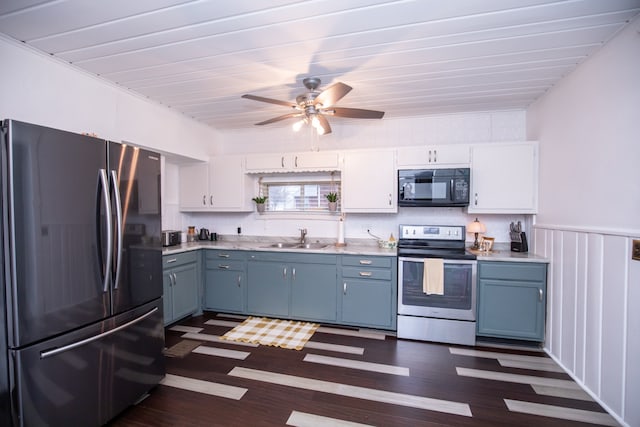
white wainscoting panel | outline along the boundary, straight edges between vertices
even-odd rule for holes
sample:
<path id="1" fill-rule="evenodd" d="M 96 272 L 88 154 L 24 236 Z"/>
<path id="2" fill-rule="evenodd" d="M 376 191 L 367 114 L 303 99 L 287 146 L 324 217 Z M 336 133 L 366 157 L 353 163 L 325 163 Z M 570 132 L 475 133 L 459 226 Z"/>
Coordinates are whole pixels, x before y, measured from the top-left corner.
<path id="1" fill-rule="evenodd" d="M 551 260 L 548 278 L 547 334 L 544 349 L 580 384 L 624 425 L 640 425 L 640 365 L 638 361 L 640 349 L 640 310 L 636 310 L 630 301 L 640 301 L 640 262 L 631 260 L 631 244 L 634 233 L 628 236 L 603 231 L 574 230 L 557 226 L 535 225 L 533 251 Z"/>

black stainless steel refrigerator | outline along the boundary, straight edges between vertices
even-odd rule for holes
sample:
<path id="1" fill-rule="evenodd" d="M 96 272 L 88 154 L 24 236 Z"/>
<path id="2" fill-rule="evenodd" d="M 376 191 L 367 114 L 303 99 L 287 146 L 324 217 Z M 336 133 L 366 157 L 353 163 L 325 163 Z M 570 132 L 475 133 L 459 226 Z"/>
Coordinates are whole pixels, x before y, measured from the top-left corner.
<path id="1" fill-rule="evenodd" d="M 81 426 L 102 425 L 143 396 L 164 377 L 163 353 L 164 341 L 163 327 L 160 192 L 160 163 L 158 154 L 133 147 L 81 135 L 6 119 L 2 124 L 1 180 L 2 248 L 0 303 L 0 425 L 74 425 Z"/>

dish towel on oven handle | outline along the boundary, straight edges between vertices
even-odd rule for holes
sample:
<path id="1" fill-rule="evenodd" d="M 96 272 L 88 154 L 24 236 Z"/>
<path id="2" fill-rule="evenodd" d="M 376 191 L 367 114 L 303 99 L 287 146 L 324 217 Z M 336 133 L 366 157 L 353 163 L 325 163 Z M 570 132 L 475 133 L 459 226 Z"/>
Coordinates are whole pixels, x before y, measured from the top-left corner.
<path id="1" fill-rule="evenodd" d="M 427 258 L 422 261 L 424 262 L 423 269 L 423 292 L 428 295 L 444 295 L 444 263 L 443 259 L 435 258 Z"/>

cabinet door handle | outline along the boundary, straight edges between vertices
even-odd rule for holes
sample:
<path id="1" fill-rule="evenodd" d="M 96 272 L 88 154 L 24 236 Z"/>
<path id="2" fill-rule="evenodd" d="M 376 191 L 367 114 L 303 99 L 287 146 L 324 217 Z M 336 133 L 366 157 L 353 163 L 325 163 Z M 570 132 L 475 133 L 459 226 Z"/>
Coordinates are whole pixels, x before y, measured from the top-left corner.
<path id="1" fill-rule="evenodd" d="M 428 152 L 428 161 L 430 164 L 432 160 L 431 159 L 431 155 L 432 151 L 430 149 Z"/>
<path id="2" fill-rule="evenodd" d="M 283 269 L 283 277 L 286 278 L 287 276 L 287 269 L 285 266 Z"/>
<path id="3" fill-rule="evenodd" d="M 370 277 L 372 276 L 372 272 L 361 271 L 360 273 L 359 271 L 359 275 L 363 277 Z"/>
<path id="4" fill-rule="evenodd" d="M 346 295 L 347 293 L 347 284 L 345 281 L 343 284 L 343 295 Z"/>
<path id="5" fill-rule="evenodd" d="M 166 261 L 167 264 L 174 263 L 178 260 L 175 258 L 173 258 Z"/>
<path id="6" fill-rule="evenodd" d="M 437 150 L 433 150 L 433 159 L 434 163 L 437 163 Z"/>
<path id="7" fill-rule="evenodd" d="M 543 290 L 541 289 L 539 289 L 539 301 L 542 302 L 543 300 Z"/>
<path id="8" fill-rule="evenodd" d="M 228 265 L 218 265 L 218 268 L 221 269 L 228 269 L 231 267 Z"/>
<path id="9" fill-rule="evenodd" d="M 295 167 L 298 167 L 298 156 L 295 156 L 295 160 L 294 161 Z"/>
<path id="10" fill-rule="evenodd" d="M 476 207 L 478 204 L 478 193 L 475 193 L 474 198 L 474 203 Z"/>
<path id="11" fill-rule="evenodd" d="M 222 253 L 218 254 L 218 257 L 227 258 L 231 257 L 230 256 L 230 255 L 225 253 Z"/>
<path id="12" fill-rule="evenodd" d="M 206 205 L 206 195 L 203 195 L 202 204 L 205 205 Z"/>
<path id="13" fill-rule="evenodd" d="M 238 277 L 237 281 L 237 285 L 240 289 L 241 285 L 241 274 L 239 274 Z"/>
<path id="14" fill-rule="evenodd" d="M 213 197 L 211 194 L 210 199 L 210 205 L 213 205 Z"/>
<path id="15" fill-rule="evenodd" d="M 293 268 L 292 269 L 292 280 L 295 281 L 296 279 L 296 271 L 295 267 Z"/>
<path id="16" fill-rule="evenodd" d="M 284 156 L 282 156 L 281 159 L 281 167 L 283 168 L 285 167 L 284 160 Z"/>
<path id="17" fill-rule="evenodd" d="M 372 261 L 370 260 L 359 260 L 359 264 L 364 265 L 371 265 L 372 263 Z"/>
<path id="18" fill-rule="evenodd" d="M 177 278 L 176 273 L 173 273 L 171 274 L 172 280 L 171 279 L 172 285 L 170 286 L 175 286 L 177 282 Z"/>
<path id="19" fill-rule="evenodd" d="M 390 207 L 392 204 L 392 195 L 393 194 L 389 193 L 389 196 L 388 203 Z"/>

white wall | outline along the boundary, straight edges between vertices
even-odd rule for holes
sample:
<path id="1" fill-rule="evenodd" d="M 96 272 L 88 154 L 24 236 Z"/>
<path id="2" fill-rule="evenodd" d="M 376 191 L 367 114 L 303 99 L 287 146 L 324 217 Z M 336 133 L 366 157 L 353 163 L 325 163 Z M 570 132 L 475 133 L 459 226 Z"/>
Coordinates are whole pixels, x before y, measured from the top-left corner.
<path id="1" fill-rule="evenodd" d="M 636 19 L 615 38 L 527 110 L 527 137 L 540 140 L 540 169 L 539 214 L 536 219 L 535 251 L 551 258 L 549 279 L 546 351 L 559 362 L 625 425 L 640 426 L 640 328 L 640 311 L 636 306 L 640 298 L 640 261 L 631 260 L 631 240 L 640 237 L 640 193 L 637 173 L 640 159 L 640 20 Z"/>
<path id="2" fill-rule="evenodd" d="M 94 133 L 103 138 L 118 142 L 124 141 L 165 153 L 179 153 L 183 156 L 205 160 L 209 155 L 218 151 L 219 134 L 213 129 L 165 107 L 148 101 L 129 92 L 89 74 L 78 71 L 67 64 L 38 53 L 7 39 L 0 38 L 0 56 L 2 60 L 0 68 L 0 119 L 14 119 L 79 133 Z"/>
<path id="3" fill-rule="evenodd" d="M 225 154 L 260 152 L 290 152 L 409 146 L 417 145 L 518 141 L 525 139 L 525 111 L 507 111 L 467 114 L 454 114 L 400 119 L 386 116 L 383 120 L 348 120 L 337 118 L 331 118 L 332 133 L 318 137 L 309 126 L 298 132 L 293 132 L 289 121 L 271 125 L 226 132 L 223 139 L 223 150 Z"/>
<path id="4" fill-rule="evenodd" d="M 436 144 L 441 145 L 461 143 L 482 143 L 525 140 L 525 111 L 509 111 L 468 114 L 459 114 L 401 119 L 386 118 L 379 121 L 349 121 L 331 120 L 333 133 L 319 138 L 308 132 L 293 133 L 290 124 L 271 127 L 263 127 L 224 132 L 222 149 L 225 154 L 272 152 L 295 152 L 315 150 L 332 150 Z M 220 234 L 236 234 L 237 227 L 241 227 L 243 235 L 281 236 L 294 237 L 299 235 L 299 228 L 308 228 L 309 238 L 337 238 L 338 225 L 336 216 L 310 220 L 303 217 L 279 219 L 255 214 L 202 213 L 180 214 L 178 207 L 178 194 L 168 198 L 176 203 L 165 207 L 165 228 L 185 230 L 187 226 L 205 227 Z M 477 216 L 468 214 L 461 208 L 400 208 L 398 214 L 349 214 L 345 223 L 345 239 L 370 238 L 365 229 L 385 239 L 392 233 L 397 237 L 398 226 L 404 223 L 465 225 Z M 478 215 L 479 220 L 487 225 L 487 236 L 495 237 L 497 242 L 509 242 L 508 225 L 511 221 L 531 222 L 525 215 Z M 168 174 L 177 174 L 177 167 L 172 172 L 171 165 L 167 164 Z M 469 234 L 468 239 L 472 242 L 473 236 Z"/>

